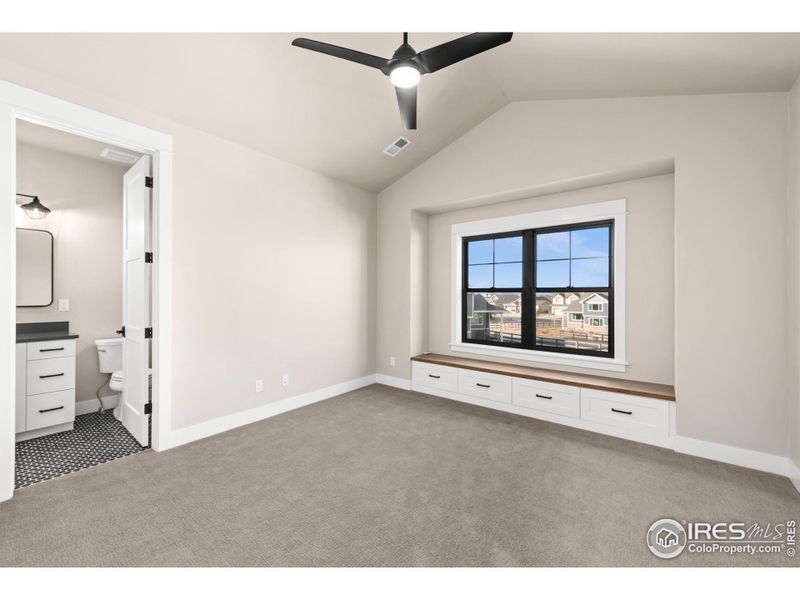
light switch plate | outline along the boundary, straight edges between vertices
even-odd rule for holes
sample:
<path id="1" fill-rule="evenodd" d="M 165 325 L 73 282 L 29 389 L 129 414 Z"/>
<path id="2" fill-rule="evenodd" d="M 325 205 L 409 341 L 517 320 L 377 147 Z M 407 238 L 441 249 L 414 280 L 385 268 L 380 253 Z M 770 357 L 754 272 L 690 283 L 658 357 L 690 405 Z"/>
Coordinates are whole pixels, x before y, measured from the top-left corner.
<path id="1" fill-rule="evenodd" d="M 256 393 L 260 393 L 263 392 L 263 380 L 260 379 L 255 381 L 255 389 Z"/>
<path id="2" fill-rule="evenodd" d="M 58 301 L 58 311 L 62 312 L 66 312 L 70 310 L 70 300 L 67 298 L 59 298 Z"/>

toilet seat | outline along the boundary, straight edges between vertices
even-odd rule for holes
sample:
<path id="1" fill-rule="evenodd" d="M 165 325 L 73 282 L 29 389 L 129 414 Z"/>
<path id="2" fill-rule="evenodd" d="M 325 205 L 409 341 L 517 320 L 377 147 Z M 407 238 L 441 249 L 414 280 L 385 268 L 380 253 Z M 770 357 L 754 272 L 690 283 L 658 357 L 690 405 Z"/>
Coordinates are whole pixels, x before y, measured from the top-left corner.
<path id="1" fill-rule="evenodd" d="M 112 391 L 120 392 L 123 390 L 124 376 L 124 370 L 113 371 L 109 382 L 109 386 Z M 148 384 L 150 385 L 152 382 L 152 369 L 148 367 Z"/>
<path id="2" fill-rule="evenodd" d="M 113 372 L 111 376 L 111 382 L 123 382 L 124 378 L 124 370 L 119 370 Z M 152 368 L 148 368 L 148 376 L 149 380 L 152 380 Z"/>

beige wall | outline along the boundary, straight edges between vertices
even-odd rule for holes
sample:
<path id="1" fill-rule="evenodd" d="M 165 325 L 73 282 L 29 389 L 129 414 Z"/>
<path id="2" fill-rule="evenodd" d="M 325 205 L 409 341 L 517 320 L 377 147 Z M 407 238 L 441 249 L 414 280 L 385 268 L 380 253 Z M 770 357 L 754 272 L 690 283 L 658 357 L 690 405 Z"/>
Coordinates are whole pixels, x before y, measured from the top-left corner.
<path id="1" fill-rule="evenodd" d="M 114 336 L 122 321 L 122 180 L 126 167 L 26 144 L 17 144 L 17 189 L 22 193 L 39 195 L 41 200 L 53 212 L 42 220 L 28 219 L 21 210 L 16 210 L 17 226 L 50 231 L 54 238 L 54 303 L 47 307 L 17 309 L 17 322 L 70 321 L 71 330 L 78 334 L 76 364 L 76 402 L 95 398 L 96 391 L 109 377 L 99 373 L 94 339 Z M 58 298 L 69 298 L 70 312 L 58 312 Z M 106 388 L 104 395 L 113 394 Z"/>
<path id="2" fill-rule="evenodd" d="M 396 377 L 409 377 L 410 328 L 425 328 L 425 320 L 410 308 L 410 295 L 422 292 L 409 285 L 427 265 L 411 257 L 412 210 L 457 209 L 465 202 L 486 204 L 497 199 L 511 200 L 529 197 L 531 189 L 556 182 L 579 181 L 587 176 L 617 173 L 643 163 L 675 159 L 675 211 L 676 327 L 675 382 L 678 396 L 677 427 L 679 435 L 786 456 L 788 449 L 786 395 L 785 261 L 786 203 L 786 93 L 519 102 L 511 103 L 381 193 L 378 200 L 378 371 Z M 741 321 L 754 294 L 765 289 L 773 300 L 767 317 L 743 335 Z M 398 367 L 390 368 L 386 356 L 398 356 Z M 631 353 L 628 359 L 635 364 L 641 358 Z"/>
<path id="3" fill-rule="evenodd" d="M 788 276 L 787 303 L 788 317 L 787 324 L 788 344 L 787 359 L 788 363 L 787 374 L 788 397 L 790 416 L 789 422 L 790 434 L 790 456 L 800 470 L 800 323 L 800 226 L 800 77 L 793 86 L 789 98 L 789 147 L 787 171 L 787 185 L 788 200 L 787 204 L 788 244 Z M 800 477 L 800 471 L 794 476 Z"/>
<path id="4" fill-rule="evenodd" d="M 428 219 L 429 251 L 427 291 L 428 321 L 428 351 L 459 356 L 475 356 L 449 351 L 450 328 L 451 224 L 626 198 L 627 202 L 626 239 L 627 255 L 626 284 L 626 304 L 627 352 L 630 364 L 626 373 L 614 375 L 630 379 L 671 384 L 674 380 L 674 190 L 672 174 L 610 185 L 434 215 Z M 594 372 L 590 370 L 564 367 L 565 371 Z M 532 364 L 531 362 L 503 360 L 517 364 Z M 545 368 L 553 365 L 537 364 Z"/>
<path id="5" fill-rule="evenodd" d="M 173 428 L 184 427 L 374 373 L 375 350 L 374 341 L 375 198 L 373 194 L 180 124 L 152 113 L 10 62 L 0 60 L 0 77 L 173 135 L 174 146 L 173 291 Z M 256 395 L 253 381 L 264 379 L 264 392 Z M 280 374 L 290 373 L 291 386 L 281 387 Z"/>

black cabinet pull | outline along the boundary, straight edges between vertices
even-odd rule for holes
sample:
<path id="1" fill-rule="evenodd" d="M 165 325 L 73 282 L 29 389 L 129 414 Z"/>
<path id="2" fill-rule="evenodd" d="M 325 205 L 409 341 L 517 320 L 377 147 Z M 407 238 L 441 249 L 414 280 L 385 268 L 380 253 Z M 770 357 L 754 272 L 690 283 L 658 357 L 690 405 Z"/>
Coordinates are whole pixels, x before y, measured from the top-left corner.
<path id="1" fill-rule="evenodd" d="M 435 375 L 429 374 L 428 377 L 436 379 L 440 379 L 441 377 L 439 375 Z"/>
<path id="2" fill-rule="evenodd" d="M 485 388 L 489 388 L 492 387 L 488 384 L 485 384 L 477 383 L 475 384 L 479 387 Z"/>
<path id="3" fill-rule="evenodd" d="M 548 396 L 537 394 L 535 394 L 537 398 L 547 399 L 548 400 L 552 399 L 552 396 Z"/>
<path id="4" fill-rule="evenodd" d="M 66 348 L 62 347 L 58 347 L 60 348 L 54 348 L 40 349 L 39 352 L 47 352 L 58 351 L 62 351 Z"/>
<path id="5" fill-rule="evenodd" d="M 615 408 L 611 408 L 611 411 L 617 413 L 629 415 L 632 415 L 632 411 L 630 411 L 620 410 Z"/>
<path id="6" fill-rule="evenodd" d="M 64 408 L 63 404 L 62 406 L 46 409 L 41 409 L 40 408 L 39 413 L 45 413 L 63 409 Z"/>
<path id="7" fill-rule="evenodd" d="M 55 377 L 64 376 L 64 374 L 63 372 L 61 373 L 46 375 L 40 375 L 39 378 L 42 379 Z"/>

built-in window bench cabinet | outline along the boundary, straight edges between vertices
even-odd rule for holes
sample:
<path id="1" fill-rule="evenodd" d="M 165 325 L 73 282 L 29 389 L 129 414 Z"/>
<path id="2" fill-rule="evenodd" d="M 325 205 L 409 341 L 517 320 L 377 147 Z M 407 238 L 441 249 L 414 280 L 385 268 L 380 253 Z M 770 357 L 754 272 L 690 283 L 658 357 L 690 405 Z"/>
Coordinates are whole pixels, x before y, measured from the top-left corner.
<path id="1" fill-rule="evenodd" d="M 673 386 L 536 368 L 435 354 L 424 354 L 412 358 L 412 390 L 605 434 L 663 447 L 671 447 L 675 418 L 675 394 Z"/>

